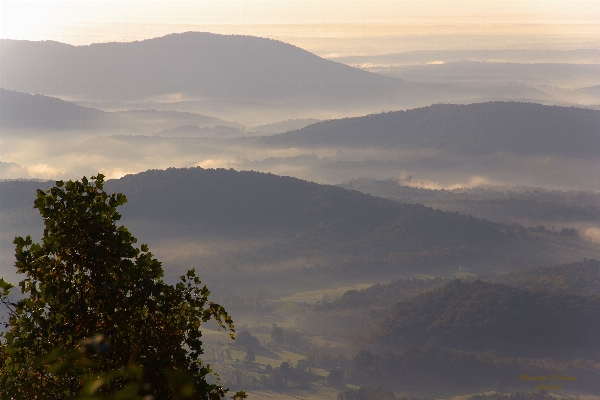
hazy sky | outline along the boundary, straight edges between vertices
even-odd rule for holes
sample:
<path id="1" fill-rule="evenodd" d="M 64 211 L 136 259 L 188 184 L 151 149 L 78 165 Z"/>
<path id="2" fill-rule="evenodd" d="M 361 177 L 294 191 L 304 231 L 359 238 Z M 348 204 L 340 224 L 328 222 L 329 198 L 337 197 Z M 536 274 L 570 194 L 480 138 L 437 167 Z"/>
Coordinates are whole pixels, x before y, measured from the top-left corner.
<path id="1" fill-rule="evenodd" d="M 0 1 L 1 22 L 0 33 L 2 38 L 37 40 L 51 39 L 80 44 L 109 40 L 138 39 L 156 36 L 155 32 L 178 31 L 183 27 L 209 30 L 210 25 L 318 24 L 347 23 L 357 24 L 390 23 L 450 24 L 463 23 L 477 24 L 488 23 L 553 23 L 600 24 L 600 0 L 516 0 L 438 0 L 432 1 L 398 0 L 394 1 L 356 0 L 321 1 L 317 0 L 204 0 L 195 2 L 133 1 Z M 114 26 L 99 33 L 93 27 L 108 25 Z"/>

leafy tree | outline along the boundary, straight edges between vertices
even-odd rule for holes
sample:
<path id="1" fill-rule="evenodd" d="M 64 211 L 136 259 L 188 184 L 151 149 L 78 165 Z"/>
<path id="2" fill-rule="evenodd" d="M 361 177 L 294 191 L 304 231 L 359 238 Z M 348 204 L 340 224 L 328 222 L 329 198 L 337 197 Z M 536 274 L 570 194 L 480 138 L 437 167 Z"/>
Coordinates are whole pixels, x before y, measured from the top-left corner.
<path id="1" fill-rule="evenodd" d="M 104 176 L 99 174 L 89 180 L 84 177 L 81 181 L 57 182 L 55 186 L 45 192 L 39 190 L 34 205 L 44 218 L 45 228 L 42 243 L 34 243 L 30 236 L 15 238 L 17 272 L 26 276 L 18 285 L 26 298 L 11 304 L 7 297 L 13 286 L 0 278 L 0 297 L 9 310 L 8 330 L 0 335 L 0 391 L 2 398 L 63 399 L 76 395 L 82 388 L 83 381 L 77 369 L 61 369 L 69 352 L 75 350 L 82 340 L 103 335 L 111 349 L 108 354 L 90 353 L 84 361 L 93 363 L 95 373 L 102 375 L 116 371 L 116 378 L 96 388 L 100 395 L 124 388 L 131 380 L 126 370 L 143 374 L 142 392 L 135 395 L 153 395 L 155 399 L 166 399 L 175 396 L 169 384 L 183 376 L 191 382 L 193 397 L 200 399 L 220 399 L 228 390 L 206 381 L 210 369 L 198 359 L 203 354 L 200 324 L 214 318 L 220 327 L 234 333 L 232 320 L 223 307 L 208 301 L 209 292 L 192 270 L 188 271 L 174 287 L 162 281 L 163 269 L 145 244 L 134 248 L 136 240 L 125 227 L 116 225 L 121 216 L 115 209 L 126 202 L 126 197 L 119 193 L 110 195 L 103 191 Z M 42 356 L 56 354 L 54 368 L 48 368 L 38 361 Z M 235 395 L 244 397 L 243 391 Z"/>

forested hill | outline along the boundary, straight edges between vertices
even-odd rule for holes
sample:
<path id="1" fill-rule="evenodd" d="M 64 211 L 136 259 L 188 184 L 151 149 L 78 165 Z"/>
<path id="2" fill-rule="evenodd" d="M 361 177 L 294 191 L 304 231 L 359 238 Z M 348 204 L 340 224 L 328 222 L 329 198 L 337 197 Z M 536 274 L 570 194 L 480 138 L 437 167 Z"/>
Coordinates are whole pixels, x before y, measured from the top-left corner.
<path id="1" fill-rule="evenodd" d="M 477 281 L 469 283 L 454 280 L 441 287 L 417 296 L 409 301 L 399 303 L 385 320 L 371 331 L 369 343 L 397 348 L 413 346 L 437 345 L 465 350 L 540 351 L 552 349 L 554 353 L 560 348 L 598 348 L 600 341 L 600 301 L 598 297 L 588 297 L 564 293 L 536 292 L 503 285 Z"/>
<path id="2" fill-rule="evenodd" d="M 280 233 L 304 233 L 307 240 L 343 241 L 360 240 L 362 245 L 370 250 L 395 249 L 415 250 L 457 246 L 469 246 L 503 240 L 503 234 L 488 222 L 454 213 L 441 212 L 419 205 L 402 204 L 329 185 L 322 185 L 293 178 L 249 171 L 238 172 L 233 170 L 192 168 L 181 169 L 153 170 L 107 182 L 106 190 L 126 193 L 129 203 L 123 207 L 124 219 L 141 219 L 180 225 L 183 233 L 190 235 L 221 234 L 228 235 L 260 235 Z"/>
<path id="3" fill-rule="evenodd" d="M 409 268 L 454 269 L 466 262 L 486 263 L 501 268 L 513 269 L 555 262 L 571 262 L 576 259 L 597 257 L 597 251 L 576 238 L 540 235 L 519 236 L 506 226 L 499 226 L 488 221 L 457 213 L 445 212 L 416 204 L 403 204 L 330 185 L 322 185 L 294 178 L 256 172 L 198 168 L 153 170 L 105 182 L 106 192 L 123 192 L 129 200 L 120 210 L 123 217 L 121 223 L 127 227 L 143 242 L 154 244 L 170 241 L 177 244 L 183 254 L 190 249 L 183 243 L 239 243 L 229 248 L 211 248 L 215 255 L 202 260 L 208 266 L 229 264 L 255 266 L 301 260 L 299 265 L 317 265 L 361 273 Z M 9 249 L 15 235 L 41 231 L 41 220 L 37 211 L 32 208 L 36 187 L 47 188 L 46 182 L 0 182 L 2 237 L 2 248 Z"/>
<path id="4" fill-rule="evenodd" d="M 402 88 L 427 85 L 405 83 L 399 79 L 381 76 L 321 58 L 297 47 L 275 40 L 249 36 L 188 32 L 151 39 L 126 43 L 106 43 L 77 46 L 48 41 L 36 42 L 12 40 L 2 40 L 0 47 L 2 58 L 0 80 L 4 88 L 15 90 L 80 98 L 131 100 L 178 93 L 184 96 L 249 101 L 297 99 L 311 99 L 317 101 L 338 100 L 363 102 L 365 98 L 390 99 L 397 95 Z"/>
<path id="5" fill-rule="evenodd" d="M 501 274 L 491 279 L 493 282 L 497 282 L 526 289 L 576 293 L 583 295 L 600 295 L 600 262 L 592 259 L 569 264 L 565 264 L 548 267 L 540 267 L 528 270 Z"/>
<path id="6" fill-rule="evenodd" d="M 468 105 L 437 104 L 428 107 L 320 122 L 301 129 L 261 139 L 265 144 L 276 146 L 316 147 L 320 146 L 339 147 L 431 148 L 456 154 L 471 154 L 475 155 L 502 152 L 529 155 L 541 154 L 582 157 L 600 157 L 600 111 L 594 110 L 543 105 L 531 103 L 505 102 L 488 102 Z"/>

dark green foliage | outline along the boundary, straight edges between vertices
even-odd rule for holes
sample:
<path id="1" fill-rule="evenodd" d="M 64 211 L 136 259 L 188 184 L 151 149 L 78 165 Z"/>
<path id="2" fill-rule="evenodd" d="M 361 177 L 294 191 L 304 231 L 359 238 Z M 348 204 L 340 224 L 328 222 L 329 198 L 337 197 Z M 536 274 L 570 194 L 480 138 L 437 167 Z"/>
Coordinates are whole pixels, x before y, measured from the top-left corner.
<path id="1" fill-rule="evenodd" d="M 465 349 L 514 351 L 553 350 L 570 347 L 596 349 L 600 342 L 600 300 L 566 293 L 533 292 L 504 285 L 478 281 L 469 283 L 454 280 L 441 287 L 420 295 L 408 301 L 399 303 L 385 320 L 371 331 L 370 342 L 400 348 L 430 344 Z"/>
<path id="2" fill-rule="evenodd" d="M 397 398 L 394 393 L 388 390 L 384 389 L 380 387 L 366 386 L 367 387 L 361 387 L 358 389 L 348 389 L 338 393 L 337 399 L 340 400 L 396 400 Z"/>
<path id="3" fill-rule="evenodd" d="M 233 329 L 231 318 L 220 305 L 208 301 L 209 291 L 190 270 L 175 287 L 162 282 L 163 270 L 159 261 L 154 259 L 147 246 L 134 247 L 136 240 L 126 228 L 115 223 L 121 218 L 116 209 L 127 201 L 121 193 L 110 195 L 103 191 L 103 176 L 99 174 L 90 180 L 59 182 L 46 192 L 39 190 L 35 205 L 44 219 L 45 228 L 42 244 L 34 243 L 30 237 L 15 239 L 17 272 L 26 276 L 18 285 L 26 297 L 15 304 L 9 304 L 9 330 L 3 334 L 0 344 L 0 391 L 3 396 L 32 399 L 41 398 L 67 398 L 79 392 L 81 383 L 78 373 L 71 370 L 57 376 L 42 365 L 33 363 L 36 359 L 53 351 L 72 351 L 83 339 L 103 335 L 110 346 L 110 353 L 106 356 L 97 354 L 90 356 L 100 372 L 118 371 L 130 365 L 137 366 L 143 371 L 143 381 L 152 385 L 144 390 L 159 399 L 170 398 L 169 376 L 179 372 L 189 375 L 195 388 L 197 398 L 214 399 L 222 397 L 226 391 L 218 385 L 209 384 L 205 379 L 210 370 L 198 360 L 202 352 L 200 323 L 215 319 L 220 327 Z M 0 293 L 4 300 L 12 285 L 0 280 Z M 126 384 L 127 380 L 116 379 L 107 390 L 116 389 Z"/>
<path id="4" fill-rule="evenodd" d="M 582 295 L 600 295 L 600 263 L 596 260 L 585 260 L 579 262 L 548 267 L 540 267 L 522 271 L 501 274 L 490 279 L 491 281 L 505 284 L 525 289 L 575 293 Z"/>
<path id="5" fill-rule="evenodd" d="M 145 379 L 144 368 L 135 364 L 132 359 L 125 367 L 104 371 L 96 358 L 110 357 L 110 346 L 104 342 L 102 335 L 97 337 L 81 340 L 78 349 L 64 350 L 56 349 L 35 361 L 33 366 L 38 367 L 43 365 L 48 373 L 53 375 L 60 379 L 71 374 L 76 374 L 82 387 L 76 398 L 78 400 L 110 400 L 114 399 L 127 400 L 144 400 L 149 397 L 141 395 L 152 386 Z M 173 400 L 193 398 L 197 395 L 194 384 L 194 380 L 185 370 L 164 370 Z M 237 398 L 245 398 L 239 392 Z"/>

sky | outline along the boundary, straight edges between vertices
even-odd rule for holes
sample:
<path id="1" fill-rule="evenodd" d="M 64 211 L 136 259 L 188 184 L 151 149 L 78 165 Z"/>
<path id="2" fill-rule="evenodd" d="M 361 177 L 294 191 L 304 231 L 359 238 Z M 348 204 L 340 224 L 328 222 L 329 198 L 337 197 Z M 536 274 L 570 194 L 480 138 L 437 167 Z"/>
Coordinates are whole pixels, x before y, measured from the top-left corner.
<path id="1" fill-rule="evenodd" d="M 393 1 L 353 0 L 322 1 L 318 0 L 203 0 L 193 1 L 0 1 L 0 37 L 4 39 L 43 40 L 54 40 L 75 45 L 83 45 L 100 42 L 141 40 L 172 33 L 192 30 L 255 35 L 281 39 L 300 38 L 326 39 L 408 35 L 412 32 L 429 34 L 445 30 L 451 34 L 466 30 L 482 34 L 492 33 L 501 34 L 510 25 L 512 33 L 518 25 L 522 34 L 565 34 L 566 30 L 577 35 L 598 34 L 600 25 L 600 1 L 574 0 L 503 0 L 437 0 L 433 1 L 397 0 Z M 311 46 L 318 46 L 314 39 Z M 407 32 L 411 27 L 419 29 Z"/>

